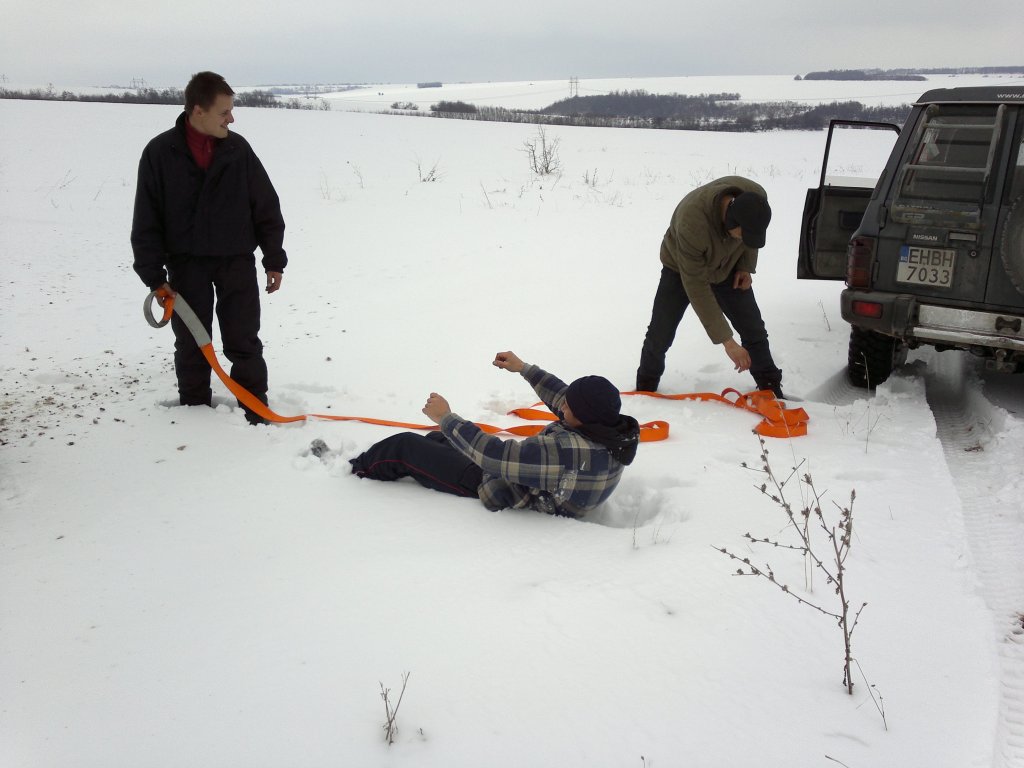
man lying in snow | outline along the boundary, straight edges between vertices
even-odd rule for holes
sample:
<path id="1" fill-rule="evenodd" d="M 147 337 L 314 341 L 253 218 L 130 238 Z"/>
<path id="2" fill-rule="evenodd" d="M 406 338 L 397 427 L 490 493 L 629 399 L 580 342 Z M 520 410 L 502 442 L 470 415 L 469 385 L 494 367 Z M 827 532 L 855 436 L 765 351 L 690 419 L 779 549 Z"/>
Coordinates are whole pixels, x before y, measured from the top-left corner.
<path id="1" fill-rule="evenodd" d="M 504 440 L 488 434 L 451 411 L 447 400 L 432 392 L 422 412 L 440 426 L 440 431 L 422 435 L 406 431 L 382 440 L 351 461 L 353 473 L 364 479 L 393 480 L 409 476 L 425 487 L 455 495 L 478 497 L 489 510 L 528 508 L 556 515 L 577 517 L 605 501 L 616 488 L 625 466 L 634 461 L 639 439 L 639 425 L 634 418 L 621 414 L 618 390 L 605 378 L 590 375 L 567 384 L 536 366 L 525 363 L 512 352 L 497 353 L 492 365 L 514 373 L 521 373 L 559 420 L 548 425 L 538 435 L 521 440 Z"/>

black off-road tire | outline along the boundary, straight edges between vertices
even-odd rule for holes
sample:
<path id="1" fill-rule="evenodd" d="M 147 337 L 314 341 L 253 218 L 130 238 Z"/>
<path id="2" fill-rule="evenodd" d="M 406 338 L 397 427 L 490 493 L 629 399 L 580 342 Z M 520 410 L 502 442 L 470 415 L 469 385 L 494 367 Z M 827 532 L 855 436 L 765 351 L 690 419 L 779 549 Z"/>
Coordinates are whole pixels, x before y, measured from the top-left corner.
<path id="1" fill-rule="evenodd" d="M 848 365 L 847 374 L 849 382 L 855 387 L 873 389 L 888 378 L 894 369 L 905 362 L 907 353 L 906 345 L 892 337 L 852 325 L 848 351 Z"/>
<path id="2" fill-rule="evenodd" d="M 1000 244 L 1000 254 L 1005 268 L 1012 283 L 1020 294 L 1024 294 L 1024 195 L 1019 195 L 1011 205 L 1005 221 Z"/>

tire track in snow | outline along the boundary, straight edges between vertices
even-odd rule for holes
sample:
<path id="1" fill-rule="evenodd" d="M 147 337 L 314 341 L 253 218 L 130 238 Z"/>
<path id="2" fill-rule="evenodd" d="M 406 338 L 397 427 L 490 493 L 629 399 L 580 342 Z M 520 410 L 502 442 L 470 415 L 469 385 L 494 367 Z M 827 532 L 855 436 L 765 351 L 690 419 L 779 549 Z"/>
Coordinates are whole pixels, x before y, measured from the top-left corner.
<path id="1" fill-rule="evenodd" d="M 995 768 L 1024 767 L 1024 578 L 1024 525 L 1018 511 L 1020 495 L 1011 486 L 1019 481 L 1020 439 L 1012 433 L 1024 431 L 1023 407 L 1012 408 L 1008 414 L 985 397 L 980 379 L 965 356 L 952 353 L 934 353 L 925 377 L 927 399 L 933 413 L 951 477 L 960 499 L 965 533 L 983 598 L 992 611 L 1000 668 L 999 716 L 993 752 Z M 1024 405 L 1024 392 L 1019 393 L 1018 405 Z"/>
<path id="2" fill-rule="evenodd" d="M 824 403 L 835 406 L 849 405 L 859 399 L 871 397 L 871 393 L 863 389 L 856 388 L 849 383 L 844 369 L 836 373 L 816 387 L 807 392 L 804 396 L 807 401 Z"/>

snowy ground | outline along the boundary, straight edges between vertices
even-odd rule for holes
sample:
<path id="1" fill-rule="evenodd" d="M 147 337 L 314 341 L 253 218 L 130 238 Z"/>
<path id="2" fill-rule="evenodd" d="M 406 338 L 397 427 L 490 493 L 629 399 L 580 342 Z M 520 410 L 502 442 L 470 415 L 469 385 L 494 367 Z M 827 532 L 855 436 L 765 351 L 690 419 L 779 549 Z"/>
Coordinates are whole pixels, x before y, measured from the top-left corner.
<path id="1" fill-rule="evenodd" d="M 0 101 L 0 252 L 7 268 L 0 294 L 0 760 L 2 766 L 678 766 L 1024 766 L 1022 485 L 1016 459 L 1024 449 L 1020 378 L 987 377 L 957 354 L 920 355 L 870 398 L 842 384 L 847 332 L 838 312 L 838 287 L 794 280 L 803 193 L 818 177 L 823 133 L 733 134 L 554 128 L 565 170 L 559 178 L 534 178 L 520 149 L 535 127 L 333 112 L 236 110 L 236 127 L 259 152 L 284 202 L 290 259 L 282 290 L 264 301 L 264 338 L 271 375 L 271 406 L 281 414 L 334 413 L 419 422 L 426 393 L 438 390 L 462 416 L 491 423 L 517 423 L 505 411 L 534 401 L 523 380 L 489 366 L 494 352 L 508 348 L 566 378 L 597 372 L 630 389 L 659 269 L 657 247 L 674 205 L 693 185 L 732 172 L 764 183 L 776 213 L 754 282 L 788 391 L 803 397 L 812 419 L 807 437 L 768 443 L 776 472 L 799 464 L 831 502 L 846 503 L 855 488 L 855 542 L 847 564 L 850 601 L 867 602 L 853 641 L 863 673 L 851 698 L 842 685 L 842 638 L 834 622 L 753 578 L 739 578 L 716 546 L 746 553 L 745 534 L 786 537 L 782 514 L 758 494 L 756 419 L 726 406 L 629 398 L 627 413 L 672 422 L 669 441 L 644 445 L 610 504 L 582 523 L 521 512 L 488 513 L 475 502 L 430 493 L 411 483 L 377 484 L 347 475 L 347 459 L 392 430 L 367 424 L 326 422 L 251 428 L 226 397 L 216 410 L 175 408 L 170 332 L 146 326 L 128 243 L 138 153 L 178 112 L 172 107 Z M 664 391 L 691 392 L 751 387 L 687 316 L 670 356 Z M 756 551 L 802 597 L 831 605 L 832 593 L 820 578 L 807 595 L 801 561 L 790 552 Z M 383 743 L 381 683 L 395 694 L 410 672 L 394 745 Z M 305 452 L 317 436 L 341 453 L 325 465 Z M 727 79 L 705 90 L 744 90 Z"/>

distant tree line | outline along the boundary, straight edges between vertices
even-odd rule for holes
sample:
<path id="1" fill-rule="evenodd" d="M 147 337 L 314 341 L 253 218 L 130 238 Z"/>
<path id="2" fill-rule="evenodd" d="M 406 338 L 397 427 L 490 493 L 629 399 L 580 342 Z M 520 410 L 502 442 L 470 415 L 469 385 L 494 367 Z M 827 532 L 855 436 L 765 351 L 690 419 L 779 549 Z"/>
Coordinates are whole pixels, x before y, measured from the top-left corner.
<path id="1" fill-rule="evenodd" d="M 0 88 L 0 98 L 9 99 L 114 103 L 184 105 L 184 92 L 177 88 L 158 89 L 145 88 L 117 93 L 95 94 L 80 94 L 65 90 L 58 93 L 52 86 L 46 89 L 16 90 Z M 296 99 L 280 100 L 271 90 L 256 90 L 237 93 L 233 99 L 236 106 L 317 110 L 330 110 L 330 105 L 320 98 L 315 102 Z"/>
<path id="2" fill-rule="evenodd" d="M 802 79 L 807 80 L 854 81 L 922 81 L 927 79 L 924 75 L 913 73 L 898 73 L 889 71 L 841 70 L 808 72 Z"/>
<path id="3" fill-rule="evenodd" d="M 583 114 L 600 117 L 624 117 L 681 120 L 725 114 L 728 107 L 719 106 L 724 102 L 739 101 L 739 93 L 725 93 L 690 95 L 670 94 L 656 94 L 641 90 L 615 91 L 605 95 L 587 96 L 576 96 L 558 101 L 542 110 L 540 114 L 553 115 L 579 115 Z"/>
<path id="4" fill-rule="evenodd" d="M 802 78 L 798 75 L 796 79 L 815 80 L 898 80 L 919 81 L 927 79 L 926 75 L 995 74 L 1024 74 L 1024 66 L 1010 66 L 994 67 L 926 68 L 862 69 L 817 71 L 808 73 Z"/>
<path id="5" fill-rule="evenodd" d="M 895 69 L 889 71 L 896 73 L 914 73 L 928 75 L 948 75 L 971 74 L 980 74 L 984 75 L 993 74 L 1024 74 L 1024 66 L 988 66 L 986 67 L 931 68 L 907 70 Z"/>
<path id="6" fill-rule="evenodd" d="M 66 90 L 58 92 L 51 86 L 45 89 L 16 90 L 0 88 L 0 98 L 10 99 L 118 103 L 149 104 L 184 104 L 183 92 L 175 87 L 160 90 L 152 88 L 144 88 L 133 91 L 124 91 L 120 93 L 92 94 L 79 94 Z"/>
<path id="7" fill-rule="evenodd" d="M 461 101 L 447 101 L 443 100 L 430 106 L 430 110 L 435 113 L 452 114 L 458 113 L 467 114 L 477 113 L 478 109 L 475 105 Z"/>
<path id="8" fill-rule="evenodd" d="M 574 97 L 557 102 L 541 110 L 521 110 L 443 101 L 431 106 L 429 116 L 462 119 L 552 125 L 750 132 L 785 129 L 811 130 L 826 127 L 830 119 L 867 120 L 903 124 L 912 109 L 908 104 L 871 107 L 856 101 L 836 102 L 812 106 L 792 101 L 741 103 L 738 94 L 658 95 L 639 90 L 596 96 Z"/>

